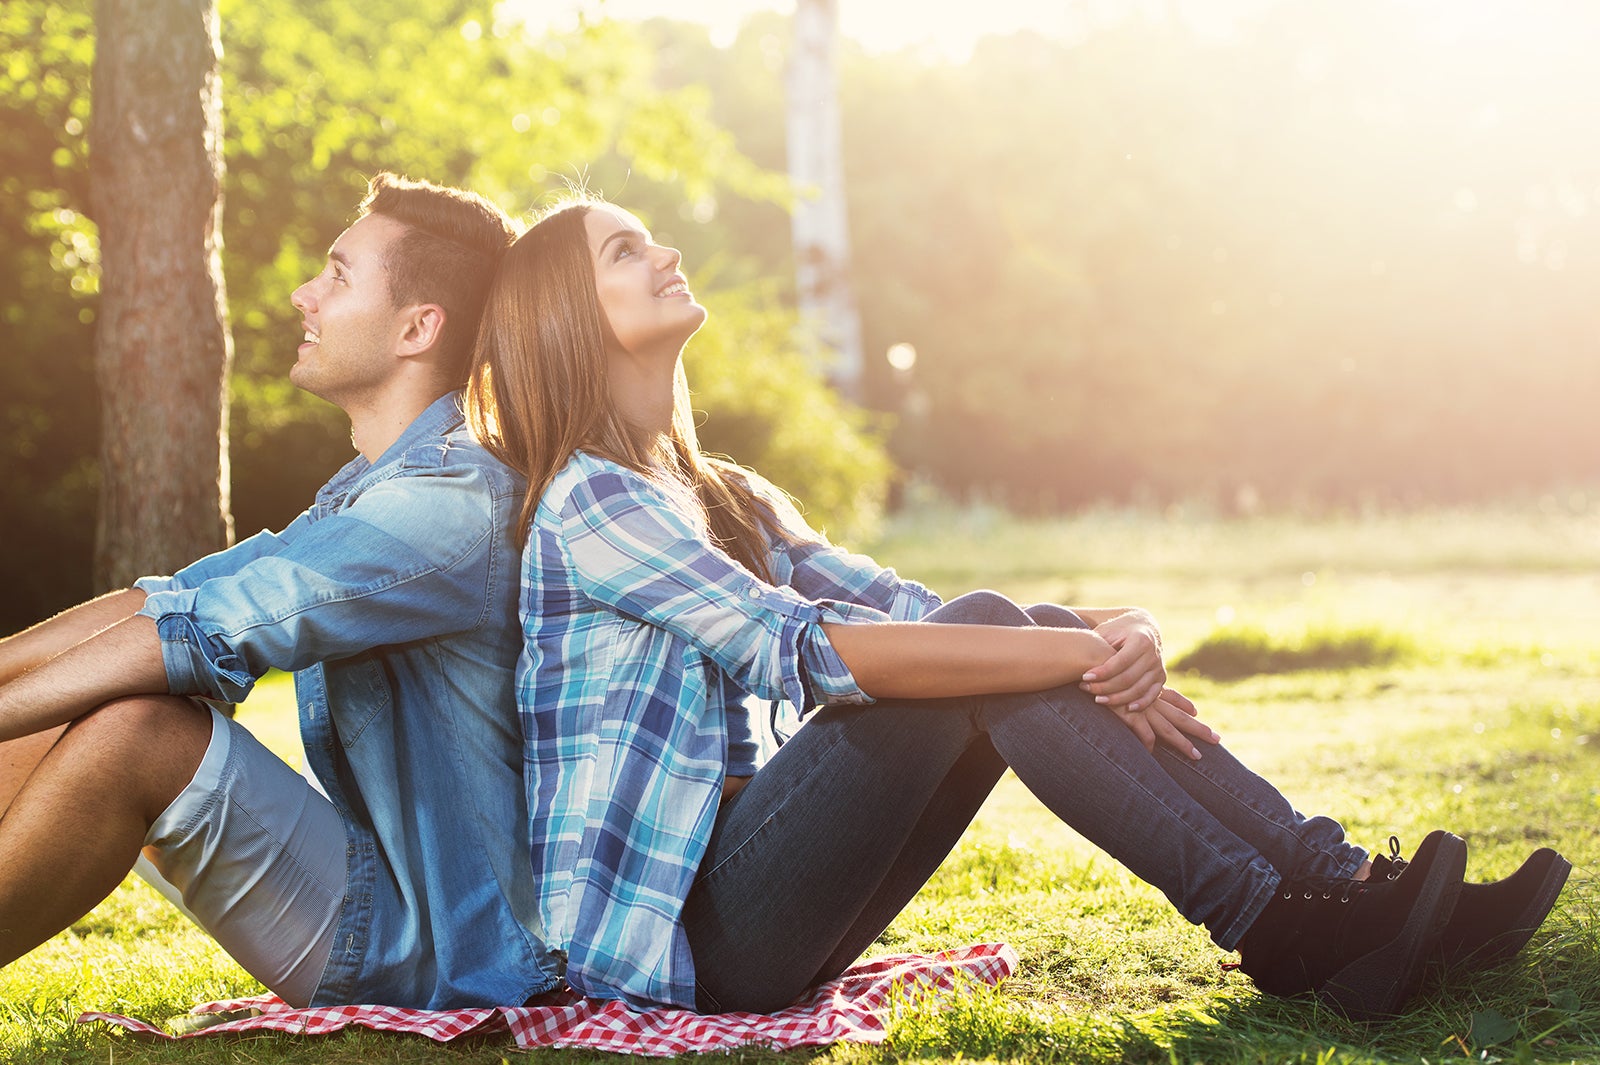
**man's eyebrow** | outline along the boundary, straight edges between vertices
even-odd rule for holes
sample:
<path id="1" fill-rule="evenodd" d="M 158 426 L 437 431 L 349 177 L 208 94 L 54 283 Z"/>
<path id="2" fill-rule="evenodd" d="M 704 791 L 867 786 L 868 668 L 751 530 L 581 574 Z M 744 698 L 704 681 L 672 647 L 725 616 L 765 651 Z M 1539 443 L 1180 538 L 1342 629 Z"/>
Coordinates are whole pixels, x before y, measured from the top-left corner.
<path id="1" fill-rule="evenodd" d="M 597 258 L 604 254 L 608 246 L 615 240 L 630 237 L 635 238 L 648 242 L 648 235 L 638 230 L 630 229 L 624 229 L 613 233 L 604 240 L 597 254 Z"/>
<path id="2" fill-rule="evenodd" d="M 348 256 L 341 250 L 336 247 L 332 247 L 329 251 L 327 256 L 329 260 L 333 261 L 349 270 L 352 264 Z"/>

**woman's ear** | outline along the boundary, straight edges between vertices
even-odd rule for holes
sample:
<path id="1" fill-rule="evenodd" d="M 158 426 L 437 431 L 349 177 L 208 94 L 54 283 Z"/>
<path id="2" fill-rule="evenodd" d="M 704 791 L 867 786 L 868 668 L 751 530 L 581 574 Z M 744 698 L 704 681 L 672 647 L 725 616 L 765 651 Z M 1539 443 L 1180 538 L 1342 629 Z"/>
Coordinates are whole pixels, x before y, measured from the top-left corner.
<path id="1" fill-rule="evenodd" d="M 446 319 L 444 308 L 436 304 L 419 304 L 409 308 L 404 330 L 400 339 L 399 355 L 412 356 L 422 354 L 436 347 L 441 336 Z"/>

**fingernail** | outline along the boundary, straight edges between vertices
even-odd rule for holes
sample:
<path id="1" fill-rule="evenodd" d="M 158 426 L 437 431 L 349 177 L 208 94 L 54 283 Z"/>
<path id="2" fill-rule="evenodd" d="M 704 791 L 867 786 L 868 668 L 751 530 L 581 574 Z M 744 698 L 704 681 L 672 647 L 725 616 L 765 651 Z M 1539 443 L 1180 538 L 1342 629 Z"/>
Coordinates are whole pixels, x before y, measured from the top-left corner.
<path id="1" fill-rule="evenodd" d="M 1200 760 L 1202 757 L 1201 753 L 1198 748 L 1191 748 L 1191 757 L 1195 760 Z"/>
<path id="2" fill-rule="evenodd" d="M 1098 678 L 1097 674 L 1090 672 L 1083 673 L 1083 681 L 1090 682 L 1097 680 Z"/>
<path id="3" fill-rule="evenodd" d="M 1108 701 L 1108 697 L 1102 695 L 1094 697 L 1097 704 L 1106 704 Z"/>

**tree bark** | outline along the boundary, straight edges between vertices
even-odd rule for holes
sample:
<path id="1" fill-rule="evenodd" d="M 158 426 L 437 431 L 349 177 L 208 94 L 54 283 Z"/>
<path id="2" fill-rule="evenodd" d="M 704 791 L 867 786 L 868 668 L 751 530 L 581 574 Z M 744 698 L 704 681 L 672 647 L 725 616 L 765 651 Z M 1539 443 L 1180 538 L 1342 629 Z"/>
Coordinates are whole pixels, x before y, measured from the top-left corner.
<path id="1" fill-rule="evenodd" d="M 787 86 L 787 132 L 788 168 L 797 198 L 792 220 L 798 310 L 834 386 L 850 400 L 861 400 L 862 355 L 859 317 L 850 280 L 850 252 L 842 159 L 842 142 L 835 63 L 837 32 L 837 0 L 797 0 Z"/>
<path id="2" fill-rule="evenodd" d="M 123 587 L 142 574 L 167 572 L 230 543 L 232 534 L 229 498 L 227 390 L 232 354 L 220 257 L 223 170 L 218 21 L 215 0 L 97 0 L 90 139 L 91 202 L 100 237 L 102 270 L 95 362 L 102 399 L 101 490 L 95 561 L 95 581 L 100 588 Z"/>

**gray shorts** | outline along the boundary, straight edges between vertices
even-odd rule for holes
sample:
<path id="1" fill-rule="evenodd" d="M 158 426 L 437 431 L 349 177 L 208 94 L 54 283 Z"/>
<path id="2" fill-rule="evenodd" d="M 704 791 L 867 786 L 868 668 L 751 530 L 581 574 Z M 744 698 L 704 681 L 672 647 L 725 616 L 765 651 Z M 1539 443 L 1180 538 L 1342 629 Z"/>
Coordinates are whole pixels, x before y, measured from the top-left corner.
<path id="1" fill-rule="evenodd" d="M 291 1006 L 309 1005 L 329 958 L 346 886 L 346 836 L 341 818 L 329 800 L 238 723 L 212 710 L 212 738 L 195 777 L 155 822 L 146 837 L 144 854 L 158 875 L 181 896 L 183 907 L 240 965 Z"/>

